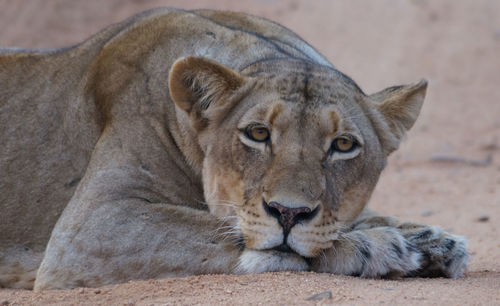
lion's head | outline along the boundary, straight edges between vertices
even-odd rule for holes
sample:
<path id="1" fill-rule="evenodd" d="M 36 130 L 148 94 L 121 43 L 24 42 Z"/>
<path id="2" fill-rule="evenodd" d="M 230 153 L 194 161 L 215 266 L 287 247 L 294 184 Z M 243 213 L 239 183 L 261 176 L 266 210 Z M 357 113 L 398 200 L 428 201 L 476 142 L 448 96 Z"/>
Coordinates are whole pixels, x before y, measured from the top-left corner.
<path id="1" fill-rule="evenodd" d="M 389 154 L 397 148 L 404 134 L 414 123 L 422 105 L 426 89 L 426 81 L 411 85 L 392 87 L 370 96 L 365 95 L 351 79 L 334 69 L 302 61 L 278 60 L 258 63 L 240 73 L 203 58 L 190 57 L 176 61 L 171 70 L 169 82 L 171 96 L 176 105 L 178 114 L 187 121 L 185 135 L 194 135 L 199 147 L 186 154 L 187 160 L 197 159 L 197 150 L 201 156 L 202 170 L 205 198 L 212 213 L 221 216 L 235 216 L 247 248 L 259 250 L 276 249 L 284 251 L 292 250 L 303 257 L 315 257 L 324 249 L 330 247 L 337 232 L 358 216 L 370 197 Z"/>

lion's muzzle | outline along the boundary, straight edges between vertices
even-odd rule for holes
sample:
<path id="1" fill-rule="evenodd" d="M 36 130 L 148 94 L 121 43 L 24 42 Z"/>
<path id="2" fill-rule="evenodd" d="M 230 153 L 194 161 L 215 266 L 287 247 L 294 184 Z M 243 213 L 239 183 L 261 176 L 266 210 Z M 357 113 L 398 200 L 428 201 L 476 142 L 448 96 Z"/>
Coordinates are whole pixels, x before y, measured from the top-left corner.
<path id="1" fill-rule="evenodd" d="M 319 209 L 319 206 L 312 210 L 308 207 L 298 207 L 294 208 L 286 206 L 274 201 L 268 203 L 263 199 L 263 205 L 266 212 L 271 216 L 277 219 L 279 224 L 282 226 L 284 234 L 284 243 L 286 243 L 286 239 L 292 227 L 298 223 L 304 221 L 312 219 L 317 213 Z"/>

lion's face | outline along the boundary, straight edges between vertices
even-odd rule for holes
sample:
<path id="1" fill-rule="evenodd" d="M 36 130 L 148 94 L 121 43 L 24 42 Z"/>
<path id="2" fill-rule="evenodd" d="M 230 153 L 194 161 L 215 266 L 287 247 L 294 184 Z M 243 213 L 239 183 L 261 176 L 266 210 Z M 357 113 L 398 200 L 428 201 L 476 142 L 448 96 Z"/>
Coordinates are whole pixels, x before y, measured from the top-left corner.
<path id="1" fill-rule="evenodd" d="M 336 81 L 312 74 L 308 75 L 287 74 L 258 81 L 251 92 L 213 128 L 204 140 L 205 133 L 201 133 L 205 156 L 203 167 L 203 177 L 205 196 L 212 212 L 220 214 L 236 213 L 246 246 L 253 249 L 290 248 L 301 255 L 312 257 L 331 245 L 332 238 L 346 221 L 353 220 L 363 208 L 384 165 L 385 156 L 374 132 L 356 101 L 360 96 L 341 87 L 334 90 Z"/>
<path id="2" fill-rule="evenodd" d="M 339 231 L 357 216 L 365 206 L 383 168 L 396 136 L 391 135 L 392 123 L 386 121 L 373 100 L 363 94 L 353 82 L 331 69 L 296 63 L 293 68 L 277 73 L 263 73 L 250 79 L 238 75 L 224 67 L 216 66 L 202 72 L 198 81 L 189 69 L 217 63 L 191 58 L 180 62 L 172 71 L 170 82 L 172 96 L 177 105 L 188 113 L 197 132 L 199 144 L 204 156 L 202 170 L 205 198 L 211 212 L 222 217 L 235 216 L 235 225 L 242 235 L 247 248 L 260 250 L 273 249 L 292 251 L 306 257 L 315 257 L 324 249 L 329 248 Z M 214 75 L 222 75 L 221 79 L 208 79 Z M 172 75 L 177 76 L 178 84 Z"/>

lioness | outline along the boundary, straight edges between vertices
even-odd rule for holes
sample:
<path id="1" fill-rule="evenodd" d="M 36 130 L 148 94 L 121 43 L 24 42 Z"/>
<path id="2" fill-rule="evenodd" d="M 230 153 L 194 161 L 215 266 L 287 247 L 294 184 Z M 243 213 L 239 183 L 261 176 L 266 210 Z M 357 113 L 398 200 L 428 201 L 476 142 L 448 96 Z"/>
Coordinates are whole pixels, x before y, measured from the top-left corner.
<path id="1" fill-rule="evenodd" d="M 54 50 L 0 50 L 0 116 L 1 120 L 0 189 L 0 286 L 43 289 L 106 285 L 130 280 L 209 273 L 253 273 L 284 270 L 307 270 L 370 277 L 403 276 L 461 276 L 468 257 L 464 238 L 443 232 L 441 228 L 401 222 L 364 209 L 389 155 L 396 150 L 403 135 L 415 123 L 424 99 L 427 84 L 424 80 L 410 85 L 391 87 L 369 96 L 297 35 L 279 25 L 258 17 L 238 13 L 200 10 L 155 9 L 109 27 L 76 47 Z"/>

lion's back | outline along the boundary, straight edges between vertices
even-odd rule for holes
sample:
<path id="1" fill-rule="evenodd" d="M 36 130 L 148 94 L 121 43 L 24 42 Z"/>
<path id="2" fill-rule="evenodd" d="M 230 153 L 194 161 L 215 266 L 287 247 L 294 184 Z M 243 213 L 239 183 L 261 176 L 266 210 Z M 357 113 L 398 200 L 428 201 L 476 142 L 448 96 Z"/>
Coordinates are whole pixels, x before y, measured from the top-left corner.
<path id="1" fill-rule="evenodd" d="M 102 31 L 94 40 L 80 46 L 61 49 L 51 49 L 31 50 L 12 48 L 0 48 L 0 205 L 2 212 L 0 216 L 0 249 L 14 245 L 22 245 L 28 248 L 43 249 L 45 244 L 56 221 L 83 175 L 100 130 L 96 108 L 87 94 L 83 80 L 86 76 L 87 67 L 100 48 L 100 42 L 110 35 L 109 31 Z"/>

